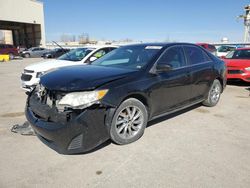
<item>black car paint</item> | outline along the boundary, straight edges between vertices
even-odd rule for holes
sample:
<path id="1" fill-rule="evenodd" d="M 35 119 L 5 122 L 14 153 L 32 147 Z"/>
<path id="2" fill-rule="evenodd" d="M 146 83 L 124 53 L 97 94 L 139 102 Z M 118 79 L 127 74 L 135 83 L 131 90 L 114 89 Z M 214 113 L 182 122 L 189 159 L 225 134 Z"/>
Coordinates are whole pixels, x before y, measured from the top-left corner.
<path id="1" fill-rule="evenodd" d="M 70 51 L 70 49 L 55 49 L 57 50 L 53 50 L 49 52 L 47 52 L 42 55 L 43 58 L 57 58 L 66 53 Z"/>
<path id="2" fill-rule="evenodd" d="M 192 44 L 170 43 L 168 44 L 161 44 L 164 46 L 148 65 L 141 70 L 135 71 L 135 70 L 101 67 L 90 65 L 70 67 L 64 68 L 47 74 L 41 78 L 41 84 L 49 90 L 61 93 L 65 93 L 98 89 L 109 89 L 109 91 L 99 104 L 97 104 L 80 111 L 73 110 L 65 114 L 61 114 L 54 109 L 40 109 L 41 104 L 34 102 L 32 92 L 29 96 L 26 109 L 26 116 L 41 139 L 48 145 L 60 153 L 68 154 L 73 153 L 86 152 L 94 148 L 109 138 L 109 132 L 110 126 L 115 110 L 126 98 L 133 97 L 142 101 L 148 109 L 149 117 L 149 121 L 162 115 L 170 113 L 204 100 L 214 79 L 219 79 L 224 87 L 226 83 L 225 76 L 225 67 L 224 62 L 205 51 L 212 61 L 194 65 L 190 65 L 186 58 L 186 66 L 178 69 L 166 72 L 156 72 L 155 67 L 157 60 L 162 53 L 171 46 L 181 45 L 190 45 Z M 69 149 L 69 145 L 82 134 L 80 146 L 76 149 Z M 143 45 L 160 45 L 158 44 L 140 44 Z M 53 121 L 56 116 L 59 119 Z"/>
<path id="3" fill-rule="evenodd" d="M 46 77 L 41 77 L 41 83 L 45 83 L 46 87 L 50 90 L 67 91 L 67 92 L 80 91 L 84 88 L 84 90 L 91 90 L 95 89 L 104 84 L 117 79 L 122 78 L 136 71 L 131 70 L 127 70 L 119 68 L 112 68 L 90 65 L 77 65 L 79 66 L 66 67 L 62 68 L 57 71 L 46 74 Z M 101 73 L 103 74 L 98 74 Z M 64 75 L 63 77 L 61 76 Z"/>

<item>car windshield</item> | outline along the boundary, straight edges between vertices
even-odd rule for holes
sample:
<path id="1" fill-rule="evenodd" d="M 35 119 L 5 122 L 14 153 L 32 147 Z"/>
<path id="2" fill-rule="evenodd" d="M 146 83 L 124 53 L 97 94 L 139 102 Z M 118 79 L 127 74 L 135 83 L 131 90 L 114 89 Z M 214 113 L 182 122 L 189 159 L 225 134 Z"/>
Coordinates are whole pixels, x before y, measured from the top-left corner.
<path id="1" fill-rule="evenodd" d="M 232 51 L 227 54 L 225 58 L 228 59 L 250 59 L 250 50 L 246 50 L 248 49 L 244 50 L 238 50 Z"/>
<path id="2" fill-rule="evenodd" d="M 147 65 L 152 58 L 159 52 L 162 47 L 163 46 L 143 46 L 139 45 L 141 46 L 127 46 L 121 47 L 112 51 L 106 55 L 99 59 L 93 62 L 92 65 L 115 67 L 129 69 L 140 69 Z"/>
<path id="3" fill-rule="evenodd" d="M 63 55 L 58 58 L 60 60 L 75 61 L 80 61 L 85 57 L 92 51 L 94 50 L 90 48 L 75 48 L 77 49 L 73 49 Z"/>

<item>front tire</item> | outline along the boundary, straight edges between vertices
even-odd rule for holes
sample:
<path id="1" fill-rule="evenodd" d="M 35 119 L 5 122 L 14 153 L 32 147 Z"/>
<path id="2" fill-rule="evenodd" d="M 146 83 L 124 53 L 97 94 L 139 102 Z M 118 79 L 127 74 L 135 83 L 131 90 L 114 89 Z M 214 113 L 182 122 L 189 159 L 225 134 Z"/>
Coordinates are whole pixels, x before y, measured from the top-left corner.
<path id="1" fill-rule="evenodd" d="M 25 53 L 24 56 L 25 58 L 29 58 L 30 56 L 30 54 L 29 53 Z"/>
<path id="2" fill-rule="evenodd" d="M 222 92 L 222 87 L 220 81 L 216 79 L 216 81 L 215 79 L 209 91 L 207 99 L 204 102 L 203 100 L 203 105 L 210 107 L 211 107 L 215 106 L 218 102 L 220 98 L 220 96 Z"/>
<path id="3" fill-rule="evenodd" d="M 117 109 L 111 123 L 110 134 L 112 140 L 116 143 L 121 145 L 128 144 L 134 142 L 140 138 L 143 134 L 147 124 L 148 119 L 148 115 L 147 110 L 144 104 L 138 100 L 134 98 L 130 98 L 121 103 L 121 104 Z"/>

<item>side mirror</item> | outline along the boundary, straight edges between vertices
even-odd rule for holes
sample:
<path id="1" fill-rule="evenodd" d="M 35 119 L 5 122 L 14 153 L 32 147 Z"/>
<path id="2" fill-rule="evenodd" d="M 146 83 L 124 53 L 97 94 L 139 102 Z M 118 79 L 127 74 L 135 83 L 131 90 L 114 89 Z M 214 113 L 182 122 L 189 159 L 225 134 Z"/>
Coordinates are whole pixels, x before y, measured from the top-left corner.
<path id="1" fill-rule="evenodd" d="M 97 57 L 92 56 L 90 59 L 90 62 L 92 62 L 98 59 L 97 58 Z"/>
<path id="2" fill-rule="evenodd" d="M 173 69 L 172 68 L 170 65 L 166 64 L 157 64 L 156 68 L 156 72 L 167 72 Z"/>

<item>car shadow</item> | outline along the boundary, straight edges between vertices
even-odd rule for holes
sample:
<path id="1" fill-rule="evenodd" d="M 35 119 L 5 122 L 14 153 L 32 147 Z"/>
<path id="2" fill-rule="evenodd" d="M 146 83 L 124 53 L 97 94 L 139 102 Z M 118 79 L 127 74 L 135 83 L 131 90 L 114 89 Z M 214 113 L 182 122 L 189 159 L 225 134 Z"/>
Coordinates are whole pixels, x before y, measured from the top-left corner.
<path id="1" fill-rule="evenodd" d="M 108 140 L 94 148 L 95 149 L 92 149 L 86 152 L 82 152 L 74 154 L 69 154 L 72 155 L 85 155 L 93 153 L 106 147 L 112 143 L 114 143 L 110 140 L 112 139 L 110 139 Z"/>
<path id="2" fill-rule="evenodd" d="M 198 104 L 197 104 L 182 110 L 169 114 L 155 119 L 148 122 L 147 127 L 148 128 L 161 122 L 168 120 L 177 116 L 185 113 L 200 107 L 203 105 L 200 103 Z M 113 144 L 118 145 L 110 139 L 108 140 L 95 148 L 91 150 L 86 152 L 82 152 L 77 154 L 72 154 L 75 155 L 79 155 L 90 154 L 99 150 L 103 149 L 105 147 L 110 146 L 108 145 Z"/>
<path id="3" fill-rule="evenodd" d="M 200 104 L 197 104 L 193 106 L 187 108 L 174 113 L 169 114 L 158 118 L 150 121 L 148 122 L 147 127 L 148 128 L 159 123 L 175 117 L 177 116 L 185 113 L 200 107 L 201 106 L 202 106 L 201 102 Z M 72 154 L 75 155 L 90 154 L 99 150 L 103 149 L 105 147 L 110 146 L 108 145 L 113 144 L 118 145 L 115 143 L 110 139 L 108 140 L 95 148 L 89 151 L 76 154 Z"/>
<path id="4" fill-rule="evenodd" d="M 147 128 L 159 123 L 164 121 L 168 120 L 177 116 L 185 113 L 200 107 L 201 106 L 203 105 L 200 103 L 192 106 L 179 111 L 166 115 L 150 121 L 149 122 L 147 126 Z"/>
<path id="5" fill-rule="evenodd" d="M 244 87 L 250 87 L 250 83 L 242 81 L 227 81 L 227 85 L 230 85 Z"/>
<path id="6" fill-rule="evenodd" d="M 249 97 L 250 95 L 250 83 L 241 81 L 227 81 L 227 85 L 237 86 L 241 87 L 245 87 L 245 90 L 249 91 Z"/>

